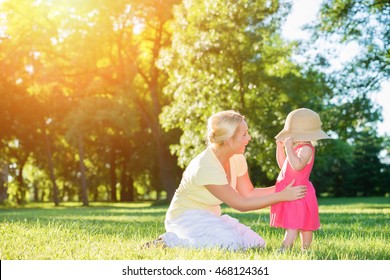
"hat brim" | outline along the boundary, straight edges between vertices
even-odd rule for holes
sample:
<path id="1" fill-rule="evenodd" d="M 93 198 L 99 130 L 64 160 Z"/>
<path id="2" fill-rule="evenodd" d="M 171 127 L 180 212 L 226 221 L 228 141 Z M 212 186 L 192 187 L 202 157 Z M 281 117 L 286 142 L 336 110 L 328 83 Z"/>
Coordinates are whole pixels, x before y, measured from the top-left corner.
<path id="1" fill-rule="evenodd" d="M 291 132 L 284 129 L 282 131 L 278 133 L 275 137 L 278 141 L 283 141 L 289 137 L 290 137 L 295 141 L 314 141 L 324 139 L 329 139 L 332 138 L 328 136 L 324 131 L 320 130 L 318 130 L 314 132 L 306 132 L 308 133 L 300 132 Z"/>

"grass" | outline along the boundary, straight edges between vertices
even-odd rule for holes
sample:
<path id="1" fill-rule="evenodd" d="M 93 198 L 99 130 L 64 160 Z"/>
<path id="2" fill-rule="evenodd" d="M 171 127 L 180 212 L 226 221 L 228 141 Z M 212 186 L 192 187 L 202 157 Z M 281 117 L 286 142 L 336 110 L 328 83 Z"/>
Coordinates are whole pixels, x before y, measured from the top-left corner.
<path id="1" fill-rule="evenodd" d="M 269 228 L 269 208 L 243 214 L 224 206 L 223 212 L 233 216 L 259 233 L 267 242 L 267 249 L 260 250 L 256 249 L 234 252 L 215 248 L 202 250 L 177 248 L 156 248 L 142 249 L 141 245 L 155 238 L 164 232 L 164 218 L 167 206 L 153 206 L 149 203 L 114 203 L 91 203 L 91 207 L 82 207 L 75 203 L 67 203 L 55 208 L 52 204 L 29 204 L 22 207 L 12 208 L 0 207 L 0 259 L 5 260 L 178 260 L 251 260 L 255 259 L 270 260 L 390 260 L 390 198 L 321 198 L 319 202 L 322 228 L 315 233 L 315 239 L 310 252 L 301 252 L 298 241 L 293 250 L 282 254 L 277 252 L 284 234 L 282 229 Z"/>

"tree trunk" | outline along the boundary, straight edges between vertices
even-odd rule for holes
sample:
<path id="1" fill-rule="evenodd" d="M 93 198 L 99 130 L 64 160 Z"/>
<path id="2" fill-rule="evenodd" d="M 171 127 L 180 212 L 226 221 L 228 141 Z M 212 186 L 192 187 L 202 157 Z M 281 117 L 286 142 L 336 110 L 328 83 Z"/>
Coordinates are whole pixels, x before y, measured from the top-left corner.
<path id="1" fill-rule="evenodd" d="M 79 152 L 80 162 L 81 182 L 81 190 L 83 206 L 87 206 L 89 205 L 88 196 L 88 192 L 86 180 L 86 174 L 84 162 L 84 150 L 83 139 L 81 135 L 80 134 L 79 141 Z"/>
<path id="2" fill-rule="evenodd" d="M 116 186 L 117 182 L 116 169 L 116 159 L 115 144 L 116 143 L 112 142 L 110 153 L 110 176 L 111 194 L 111 201 L 116 202 L 117 202 L 117 197 Z"/>
<path id="3" fill-rule="evenodd" d="M 127 167 L 128 158 L 125 158 L 123 165 L 120 182 L 121 184 L 121 199 L 119 199 L 123 202 L 132 202 L 135 200 L 134 197 L 134 181 L 132 177 L 130 172 L 128 172 Z"/>
<path id="4" fill-rule="evenodd" d="M 167 194 L 167 200 L 169 201 L 172 199 L 176 189 L 175 172 L 174 173 L 175 167 L 175 163 L 166 143 L 161 139 L 162 135 L 160 133 L 160 140 L 157 140 L 157 152 L 159 167 L 158 165 L 159 171 L 159 178 L 163 188 Z M 158 129 L 162 133 L 161 129 L 159 126 Z M 157 191 L 161 191 L 161 188 L 158 188 Z"/>
<path id="5" fill-rule="evenodd" d="M 134 182 L 132 177 L 127 174 L 122 178 L 121 183 L 121 201 L 124 202 L 134 202 L 135 198 L 134 197 Z"/>
<path id="6" fill-rule="evenodd" d="M 8 189 L 7 185 L 9 172 L 8 169 L 8 167 L 5 163 L 2 167 L 2 169 L 0 175 L 0 203 L 4 201 L 8 198 Z"/>
<path id="7" fill-rule="evenodd" d="M 34 182 L 33 187 L 33 200 L 34 202 L 38 202 L 39 200 L 39 190 L 36 184 Z"/>
<path id="8" fill-rule="evenodd" d="M 28 152 L 27 152 L 25 157 L 24 158 L 20 160 L 20 164 L 17 175 L 18 187 L 16 197 L 16 201 L 18 205 L 20 205 L 24 202 L 26 202 L 26 196 L 27 188 L 25 185 L 23 175 L 23 170 L 28 158 L 30 153 Z"/>
<path id="9" fill-rule="evenodd" d="M 56 183 L 56 179 L 54 173 L 54 167 L 52 161 L 51 144 L 49 136 L 46 131 L 44 133 L 45 135 L 46 149 L 48 161 L 48 166 L 49 170 L 50 178 L 52 182 L 53 190 L 53 199 L 55 206 L 59 206 L 58 191 L 58 187 Z"/>
<path id="10" fill-rule="evenodd" d="M 153 105 L 153 120 L 152 127 L 156 142 L 158 167 L 161 186 L 158 186 L 157 191 L 161 190 L 163 188 L 167 193 L 167 198 L 170 202 L 174 194 L 176 188 L 175 181 L 175 176 L 174 172 L 176 163 L 174 162 L 169 150 L 168 144 L 166 142 L 163 137 L 164 133 L 159 122 L 159 116 L 161 112 L 161 102 L 159 99 L 159 84 L 160 70 L 154 65 L 151 70 L 151 78 L 149 84 L 149 89 L 151 94 Z M 164 22 L 161 22 L 157 30 L 154 42 L 153 55 L 153 61 L 157 61 L 162 44 L 162 38 Z"/>

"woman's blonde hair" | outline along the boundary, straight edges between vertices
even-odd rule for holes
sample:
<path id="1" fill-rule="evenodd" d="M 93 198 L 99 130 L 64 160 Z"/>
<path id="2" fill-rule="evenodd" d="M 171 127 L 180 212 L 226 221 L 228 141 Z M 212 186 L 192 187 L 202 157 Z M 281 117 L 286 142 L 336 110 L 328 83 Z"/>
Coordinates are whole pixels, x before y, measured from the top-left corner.
<path id="1" fill-rule="evenodd" d="M 239 126 L 245 118 L 245 117 L 238 113 L 232 110 L 228 110 L 226 111 L 222 111 L 215 114 L 209 117 L 207 127 L 207 139 L 208 145 L 212 144 L 223 145 L 224 141 L 225 141 L 234 136 Z"/>

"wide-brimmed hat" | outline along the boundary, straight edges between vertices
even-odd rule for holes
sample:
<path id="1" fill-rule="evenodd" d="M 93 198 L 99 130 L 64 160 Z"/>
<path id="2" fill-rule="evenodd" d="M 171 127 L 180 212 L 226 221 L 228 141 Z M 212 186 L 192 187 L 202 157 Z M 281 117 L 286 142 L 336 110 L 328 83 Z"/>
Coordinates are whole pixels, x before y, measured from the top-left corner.
<path id="1" fill-rule="evenodd" d="M 320 116 L 315 112 L 309 109 L 305 108 L 301 108 L 293 111 L 289 113 L 287 117 L 285 122 L 284 129 L 275 136 L 276 140 L 283 141 L 288 137 L 292 137 L 294 141 L 314 141 L 322 139 L 326 139 L 330 138 L 321 128 L 321 124 Z"/>

